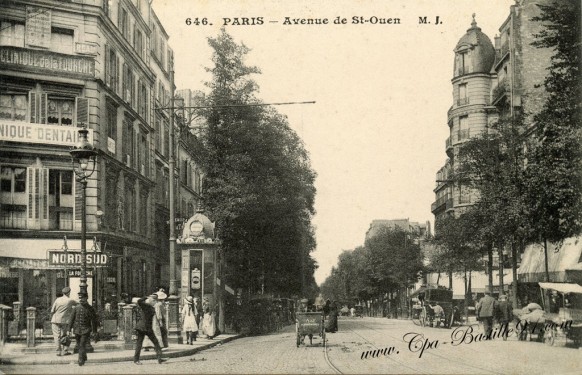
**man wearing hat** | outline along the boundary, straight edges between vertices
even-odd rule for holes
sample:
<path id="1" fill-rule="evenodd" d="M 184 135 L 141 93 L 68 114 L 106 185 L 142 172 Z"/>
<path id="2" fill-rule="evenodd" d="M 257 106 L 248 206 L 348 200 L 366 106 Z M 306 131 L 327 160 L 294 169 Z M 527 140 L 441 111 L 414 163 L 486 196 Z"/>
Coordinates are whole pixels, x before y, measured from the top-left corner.
<path id="1" fill-rule="evenodd" d="M 78 362 L 79 366 L 83 366 L 87 359 L 86 348 L 87 344 L 89 343 L 91 334 L 95 335 L 97 341 L 97 335 L 98 320 L 97 315 L 94 309 L 87 301 L 88 296 L 87 293 L 78 292 L 79 303 L 73 310 L 70 322 L 70 326 L 75 336 L 78 350 Z"/>
<path id="2" fill-rule="evenodd" d="M 162 363 L 166 360 L 162 358 L 162 351 L 158 340 L 153 331 L 152 325 L 155 314 L 155 310 L 152 304 L 152 298 L 136 298 L 131 301 L 138 305 L 135 329 L 137 338 L 134 355 L 134 363 L 141 366 L 140 355 L 145 335 L 150 339 L 154 346 L 158 361 L 158 363 Z"/>
<path id="3" fill-rule="evenodd" d="M 72 308 L 76 302 L 70 298 L 71 289 L 68 286 L 62 289 L 62 295 L 56 299 L 51 309 L 52 318 L 51 319 L 51 325 L 54 341 L 56 346 L 57 356 L 66 355 L 70 355 L 69 346 L 61 346 L 61 339 L 68 331 L 68 325 L 72 312 Z"/>
<path id="4" fill-rule="evenodd" d="M 485 335 L 490 334 L 493 324 L 493 318 L 497 309 L 497 302 L 494 297 L 491 296 L 491 291 L 487 288 L 485 291 L 485 295 L 480 300 L 476 308 L 476 313 L 479 318 L 482 322 Z"/>

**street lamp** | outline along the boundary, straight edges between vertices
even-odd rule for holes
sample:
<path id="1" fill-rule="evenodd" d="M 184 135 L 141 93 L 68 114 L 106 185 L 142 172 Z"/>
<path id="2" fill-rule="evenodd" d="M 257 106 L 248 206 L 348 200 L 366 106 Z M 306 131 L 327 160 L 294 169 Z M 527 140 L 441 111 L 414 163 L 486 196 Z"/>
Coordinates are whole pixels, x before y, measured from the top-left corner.
<path id="1" fill-rule="evenodd" d="M 81 265 L 80 288 L 79 293 L 87 295 L 87 266 L 86 233 L 86 190 L 88 178 L 92 175 L 95 170 L 96 159 L 97 153 L 93 145 L 89 142 L 87 137 L 88 133 L 87 127 L 83 124 L 79 131 L 79 142 L 72 148 L 70 152 L 72 159 L 73 169 L 76 176 L 76 180 L 80 183 L 82 188 L 81 213 Z"/>

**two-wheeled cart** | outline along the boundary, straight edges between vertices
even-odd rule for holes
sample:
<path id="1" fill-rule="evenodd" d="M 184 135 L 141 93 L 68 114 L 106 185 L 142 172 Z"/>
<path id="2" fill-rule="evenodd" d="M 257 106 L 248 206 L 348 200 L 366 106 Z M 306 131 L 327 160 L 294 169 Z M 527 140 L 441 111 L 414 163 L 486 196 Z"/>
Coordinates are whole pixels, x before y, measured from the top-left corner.
<path id="1" fill-rule="evenodd" d="M 298 348 L 303 343 L 306 336 L 308 336 L 310 341 L 310 345 L 313 345 L 313 337 L 315 336 L 320 337 L 322 341 L 322 346 L 325 342 L 325 320 L 323 312 L 296 312 L 296 344 Z"/>

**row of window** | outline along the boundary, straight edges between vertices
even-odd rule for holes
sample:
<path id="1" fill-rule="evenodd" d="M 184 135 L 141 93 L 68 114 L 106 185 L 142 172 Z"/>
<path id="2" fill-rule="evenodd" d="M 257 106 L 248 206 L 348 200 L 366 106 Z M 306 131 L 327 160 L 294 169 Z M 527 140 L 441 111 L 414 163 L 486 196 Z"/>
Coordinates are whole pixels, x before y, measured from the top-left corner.
<path id="1" fill-rule="evenodd" d="M 76 201 L 73 195 L 73 171 L 64 170 L 11 166 L 1 166 L 0 171 L 0 228 L 17 229 L 34 229 L 73 230 L 73 214 Z"/>
<path id="2" fill-rule="evenodd" d="M 11 46 L 24 48 L 26 46 L 25 31 L 25 23 L 22 21 L 4 19 L 0 21 L 0 46 Z M 51 27 L 50 44 L 50 50 L 55 52 L 67 54 L 73 54 L 74 50 L 74 30 L 56 27 Z"/>
<path id="3" fill-rule="evenodd" d="M 13 93 L 0 93 L 0 119 L 16 121 L 26 122 L 28 114 L 28 122 L 65 126 L 72 126 L 73 124 L 81 122 L 79 116 L 87 113 L 88 107 L 87 99 L 83 98 L 67 97 L 57 96 L 56 94 L 38 93 L 34 92 L 24 93 Z M 86 122 L 86 115 L 83 115 L 83 122 Z"/>
<path id="4" fill-rule="evenodd" d="M 124 62 L 120 71 L 120 59 L 116 50 L 107 45 L 105 47 L 105 83 L 126 102 L 143 118 L 148 122 L 150 121 L 148 111 L 151 106 L 149 93 L 150 89 L 143 78 L 136 77 L 131 67 Z"/>

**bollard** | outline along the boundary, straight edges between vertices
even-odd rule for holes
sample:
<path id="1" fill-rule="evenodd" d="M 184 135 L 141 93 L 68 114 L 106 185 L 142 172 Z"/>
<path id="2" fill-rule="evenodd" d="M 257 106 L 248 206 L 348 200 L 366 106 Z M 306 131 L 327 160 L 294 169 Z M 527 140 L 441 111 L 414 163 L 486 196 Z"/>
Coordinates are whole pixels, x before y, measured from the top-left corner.
<path id="1" fill-rule="evenodd" d="M 124 321 L 123 326 L 124 334 L 123 332 L 124 340 L 124 349 L 129 350 L 133 349 L 133 341 L 132 336 L 134 325 L 133 313 L 133 309 L 135 305 L 131 304 L 123 307 L 123 319 Z"/>
<path id="2" fill-rule="evenodd" d="M 21 313 L 21 304 L 19 301 L 15 301 L 14 303 L 13 301 L 13 312 L 14 318 L 11 324 L 12 325 L 11 332 L 12 330 L 11 335 L 18 336 L 20 336 L 21 332 L 22 323 L 21 318 L 22 318 Z"/>
<path id="3" fill-rule="evenodd" d="M 8 317 L 9 311 L 13 309 L 12 308 L 8 306 L 1 304 L 0 305 L 0 346 L 2 346 L 6 343 L 8 336 Z"/>
<path id="4" fill-rule="evenodd" d="M 117 309 L 118 316 L 117 333 L 117 340 L 119 341 L 123 341 L 124 339 L 124 321 L 123 310 L 126 305 L 126 304 L 122 302 L 118 304 Z"/>
<path id="5" fill-rule="evenodd" d="M 36 308 L 34 307 L 29 307 L 26 309 L 27 313 L 27 323 L 26 336 L 27 348 L 31 348 L 35 346 L 35 334 L 36 312 Z"/>
<path id="6" fill-rule="evenodd" d="M 179 307 L 179 297 L 171 295 L 167 300 L 167 317 L 168 341 L 172 343 L 179 344 L 183 343 L 180 324 L 179 319 L 180 314 Z"/>

